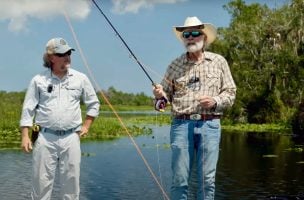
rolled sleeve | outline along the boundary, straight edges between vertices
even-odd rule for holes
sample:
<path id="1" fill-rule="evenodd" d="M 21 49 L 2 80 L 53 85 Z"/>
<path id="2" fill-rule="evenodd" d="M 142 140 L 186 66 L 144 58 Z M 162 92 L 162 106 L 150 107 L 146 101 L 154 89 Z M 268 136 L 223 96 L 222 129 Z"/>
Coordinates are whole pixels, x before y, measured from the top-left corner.
<path id="1" fill-rule="evenodd" d="M 86 115 L 93 117 L 97 117 L 99 114 L 100 103 L 97 96 L 96 92 L 93 87 L 88 78 L 85 76 L 84 80 L 84 84 L 83 101 L 85 104 L 87 108 L 86 109 Z"/>
<path id="2" fill-rule="evenodd" d="M 20 123 L 20 127 L 31 126 L 32 126 L 35 113 L 35 108 L 37 107 L 39 99 L 39 95 L 37 87 L 35 80 L 35 78 L 34 77 L 31 81 L 26 93 L 25 98 L 23 105 Z"/>

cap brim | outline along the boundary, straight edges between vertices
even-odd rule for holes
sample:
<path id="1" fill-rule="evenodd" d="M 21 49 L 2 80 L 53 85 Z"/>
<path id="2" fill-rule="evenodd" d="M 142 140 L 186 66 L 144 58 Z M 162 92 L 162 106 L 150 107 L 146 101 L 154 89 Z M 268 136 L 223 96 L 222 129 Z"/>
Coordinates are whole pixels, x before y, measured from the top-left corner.
<path id="1" fill-rule="evenodd" d="M 57 50 L 57 51 L 54 52 L 57 53 L 63 54 L 69 51 L 74 51 L 76 50 L 70 47 L 65 47 L 67 48 L 62 48 Z"/>

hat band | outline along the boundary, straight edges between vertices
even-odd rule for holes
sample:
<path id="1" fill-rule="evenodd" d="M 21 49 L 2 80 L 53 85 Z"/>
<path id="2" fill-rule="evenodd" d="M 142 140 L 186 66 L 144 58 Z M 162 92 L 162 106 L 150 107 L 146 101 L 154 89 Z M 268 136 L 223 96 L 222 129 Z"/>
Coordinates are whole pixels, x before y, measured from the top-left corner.
<path id="1" fill-rule="evenodd" d="M 180 27 L 176 27 L 176 31 L 182 32 L 186 29 L 193 28 L 204 29 L 205 27 L 205 25 L 203 24 L 199 25 L 189 26 Z"/>

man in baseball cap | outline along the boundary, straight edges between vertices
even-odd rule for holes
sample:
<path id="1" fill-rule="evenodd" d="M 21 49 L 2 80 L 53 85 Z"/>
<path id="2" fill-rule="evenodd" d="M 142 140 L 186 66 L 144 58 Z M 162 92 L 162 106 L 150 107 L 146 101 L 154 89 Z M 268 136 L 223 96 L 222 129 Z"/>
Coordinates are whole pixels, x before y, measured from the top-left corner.
<path id="1" fill-rule="evenodd" d="M 80 137 L 87 135 L 94 118 L 98 116 L 100 104 L 95 91 L 90 81 L 86 75 L 71 68 L 71 53 L 73 50 L 63 38 L 53 38 L 47 42 L 43 58 L 46 69 L 32 78 L 25 97 L 23 105 L 20 123 L 22 134 L 22 150 L 29 153 L 33 148 L 32 190 L 31 195 L 31 200 L 51 199 L 56 169 L 58 166 L 60 174 L 60 195 L 59 199 L 68 199 L 79 200 L 80 189 L 79 184 L 81 155 L 80 142 Z M 38 134 L 36 141 L 31 141 L 29 137 L 29 131 L 30 127 L 35 127 L 35 134 Z M 81 99 L 86 106 L 86 116 L 83 123 L 80 105 Z"/>

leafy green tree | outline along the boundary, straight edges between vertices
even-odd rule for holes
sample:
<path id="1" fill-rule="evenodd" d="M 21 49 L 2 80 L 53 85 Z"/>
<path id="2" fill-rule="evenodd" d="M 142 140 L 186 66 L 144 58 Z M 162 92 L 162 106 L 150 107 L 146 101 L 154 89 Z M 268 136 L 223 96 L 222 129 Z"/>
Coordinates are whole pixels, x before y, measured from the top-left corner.
<path id="1" fill-rule="evenodd" d="M 153 101 L 152 97 L 150 97 L 146 95 L 142 92 L 143 93 L 135 94 L 125 93 L 121 91 L 117 91 L 114 87 L 109 87 L 107 91 L 102 91 L 109 100 L 111 104 L 116 105 L 124 105 L 137 106 L 141 106 L 152 105 Z"/>
<path id="2" fill-rule="evenodd" d="M 303 46 L 304 40 L 303 27 L 303 16 L 304 0 L 293 0 L 290 4 L 282 6 L 281 8 L 271 9 L 265 5 L 261 5 L 256 3 L 247 5 L 241 0 L 233 0 L 224 7 L 231 15 L 232 19 L 229 27 L 219 29 L 219 39 L 212 48 L 226 57 L 229 63 L 236 83 L 238 88 L 237 95 L 237 99 L 232 111 L 228 112 L 236 121 L 253 121 L 261 123 L 282 121 L 287 119 L 285 113 L 288 108 L 295 108 L 301 102 L 303 90 L 304 74 L 303 67 Z M 269 88 L 269 83 L 273 82 L 274 76 L 276 80 L 273 86 Z"/>

